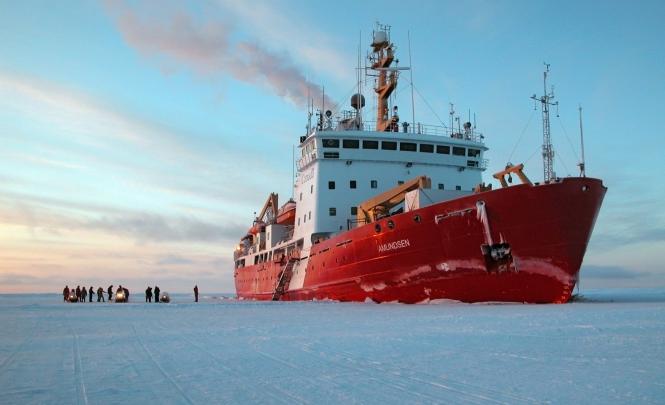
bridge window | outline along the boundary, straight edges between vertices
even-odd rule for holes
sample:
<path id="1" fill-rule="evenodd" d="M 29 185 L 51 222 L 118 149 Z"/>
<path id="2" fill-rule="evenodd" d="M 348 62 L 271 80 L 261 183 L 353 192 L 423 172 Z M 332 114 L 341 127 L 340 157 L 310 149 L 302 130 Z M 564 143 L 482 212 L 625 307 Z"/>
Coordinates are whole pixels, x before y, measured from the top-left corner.
<path id="1" fill-rule="evenodd" d="M 445 188 L 445 187 L 444 183 L 438 183 L 438 189 L 440 190 L 444 190 Z"/>
<path id="2" fill-rule="evenodd" d="M 397 142 L 389 141 L 382 141 L 382 146 L 380 147 L 384 150 L 397 150 Z"/>
<path id="3" fill-rule="evenodd" d="M 444 145 L 437 145 L 436 148 L 436 153 L 441 154 L 450 154 L 450 146 Z"/>
<path id="4" fill-rule="evenodd" d="M 330 207 L 329 210 L 329 215 L 332 216 L 336 216 L 336 208 L 334 207 Z"/>
<path id="5" fill-rule="evenodd" d="M 467 163 L 467 167 L 478 167 L 478 161 L 468 160 Z"/>
<path id="6" fill-rule="evenodd" d="M 357 206 L 354 206 L 350 207 L 351 216 L 352 215 L 357 215 Z"/>
<path id="7" fill-rule="evenodd" d="M 467 151 L 467 156 L 470 157 L 479 157 L 480 155 L 480 150 L 476 149 L 469 148 Z"/>
<path id="8" fill-rule="evenodd" d="M 431 153 L 433 153 L 434 149 L 434 146 L 431 144 L 421 144 L 419 145 L 420 149 L 419 148 L 420 152 Z"/>
<path id="9" fill-rule="evenodd" d="M 351 189 L 356 189 L 357 184 L 356 181 L 357 180 L 350 180 L 350 184 L 349 184 Z"/>
<path id="10" fill-rule="evenodd" d="M 363 149 L 378 149 L 378 141 L 370 140 L 363 140 L 363 141 L 362 145 Z"/>
<path id="11" fill-rule="evenodd" d="M 335 181 L 329 181 L 328 184 L 328 188 L 331 189 L 335 189 Z"/>
<path id="12" fill-rule="evenodd" d="M 324 158 L 331 158 L 335 159 L 339 158 L 339 152 L 324 152 Z"/>
<path id="13" fill-rule="evenodd" d="M 456 185 L 456 190 L 460 191 L 461 190 L 461 186 L 460 185 Z"/>
<path id="14" fill-rule="evenodd" d="M 458 156 L 465 156 L 466 154 L 465 148 L 461 147 L 453 147 L 453 155 Z"/>
<path id="15" fill-rule="evenodd" d="M 323 139 L 322 142 L 323 147 L 326 148 L 339 148 L 339 139 Z"/>
<path id="16" fill-rule="evenodd" d="M 376 180 L 372 180 L 371 179 L 370 186 L 372 189 L 376 189 L 378 186 L 378 181 Z"/>
<path id="17" fill-rule="evenodd" d="M 355 139 L 356 140 L 344 139 L 342 143 L 343 144 L 343 148 L 347 148 L 358 149 L 359 147 L 359 140 Z"/>
<path id="18" fill-rule="evenodd" d="M 400 145 L 400 150 L 403 151 L 416 151 L 417 149 L 417 144 L 415 143 L 405 142 L 401 142 Z"/>

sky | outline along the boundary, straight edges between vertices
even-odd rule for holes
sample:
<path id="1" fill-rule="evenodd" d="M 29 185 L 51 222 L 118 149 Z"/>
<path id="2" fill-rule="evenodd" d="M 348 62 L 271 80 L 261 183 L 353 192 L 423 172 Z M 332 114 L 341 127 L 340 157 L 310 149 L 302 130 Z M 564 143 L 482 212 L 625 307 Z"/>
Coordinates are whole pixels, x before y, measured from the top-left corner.
<path id="1" fill-rule="evenodd" d="M 665 2 L 423 1 L 414 6 L 403 2 L 239 1 L 68 2 L 66 6 L 45 1 L 0 1 L 0 293 L 61 291 L 65 284 L 104 286 L 122 284 L 138 290 L 157 284 L 168 292 L 189 291 L 195 284 L 207 291 L 233 292 L 232 250 L 271 191 L 279 193 L 282 202 L 291 196 L 294 145 L 305 131 L 307 97 L 321 100 L 325 89 L 326 105 L 346 110 L 356 86 L 358 55 L 366 56 L 375 22 L 389 24 L 401 66 L 408 66 L 410 41 L 412 72 L 403 73 L 394 98 L 403 119 L 436 125 L 447 125 L 450 102 L 462 119 L 473 115 L 489 149 L 485 182 L 508 162 L 525 162 L 527 176 L 542 180 L 542 123 L 530 95 L 542 95 L 543 61 L 550 64 L 549 81 L 560 104 L 551 119 L 556 171 L 558 176 L 576 175 L 580 153 L 578 107 L 582 105 L 587 175 L 601 178 L 609 189 L 586 254 L 581 276 L 581 287 L 628 287 L 665 286 L 665 273 L 659 253 L 665 250 L 665 190 L 660 181 L 662 154 L 665 149 L 665 63 Z M 410 73 L 416 101 L 411 109 Z"/>

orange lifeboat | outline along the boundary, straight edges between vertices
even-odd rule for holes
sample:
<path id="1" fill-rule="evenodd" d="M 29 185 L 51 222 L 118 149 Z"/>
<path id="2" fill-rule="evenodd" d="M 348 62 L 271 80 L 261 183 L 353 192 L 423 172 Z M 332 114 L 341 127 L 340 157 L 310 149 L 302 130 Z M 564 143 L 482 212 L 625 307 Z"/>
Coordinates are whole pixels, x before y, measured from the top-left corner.
<path id="1" fill-rule="evenodd" d="M 294 225 L 295 221 L 296 208 L 296 204 L 293 200 L 289 200 L 278 210 L 278 214 L 276 219 L 276 223 L 280 225 Z"/>
<path id="2" fill-rule="evenodd" d="M 250 228 L 249 229 L 247 233 L 253 235 L 255 235 L 265 229 L 265 223 L 262 221 L 255 221 L 253 226 Z"/>

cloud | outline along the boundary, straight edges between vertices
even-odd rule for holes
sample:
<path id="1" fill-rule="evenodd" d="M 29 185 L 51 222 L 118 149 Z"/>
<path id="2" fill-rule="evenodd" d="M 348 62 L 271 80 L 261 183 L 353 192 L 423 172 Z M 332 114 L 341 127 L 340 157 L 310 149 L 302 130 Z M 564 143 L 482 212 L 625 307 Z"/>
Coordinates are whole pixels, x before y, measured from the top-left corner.
<path id="1" fill-rule="evenodd" d="M 618 279 L 623 280 L 640 278 L 647 275 L 647 273 L 631 270 L 620 266 L 604 265 L 584 265 L 581 271 L 583 278 L 596 279 Z"/>
<path id="2" fill-rule="evenodd" d="M 67 201 L 36 196 L 30 203 L 31 196 L 24 194 L 20 203 L 12 203 L 13 199 L 4 199 L 0 193 L 0 223 L 26 226 L 33 234 L 40 231 L 46 231 L 52 234 L 58 234 L 66 230 L 75 230 L 100 231 L 107 234 L 133 238 L 137 242 L 207 242 L 234 241 L 244 233 L 245 227 L 231 221 L 209 222 L 193 216 L 173 215 L 165 215 L 90 204 L 78 204 L 68 207 Z M 77 212 L 72 212 L 73 207 Z"/>
<path id="3" fill-rule="evenodd" d="M 147 17 L 141 18 L 127 6 L 114 3 L 109 8 L 126 42 L 145 56 L 155 60 L 164 68 L 170 71 L 174 67 L 181 67 L 189 70 L 202 77 L 215 77 L 229 75 L 238 80 L 252 84 L 259 84 L 300 107 L 306 107 L 309 96 L 316 101 L 321 100 L 322 92 L 319 86 L 309 81 L 287 54 L 271 52 L 256 41 L 235 40 L 230 25 L 217 21 L 198 21 L 181 11 L 174 12 L 163 21 L 156 21 Z M 333 102 L 327 98 L 326 105 L 333 106 Z"/>
<path id="4" fill-rule="evenodd" d="M 176 265 L 191 264 L 196 262 L 188 258 L 178 255 L 169 254 L 160 258 L 156 262 L 157 265 Z"/>

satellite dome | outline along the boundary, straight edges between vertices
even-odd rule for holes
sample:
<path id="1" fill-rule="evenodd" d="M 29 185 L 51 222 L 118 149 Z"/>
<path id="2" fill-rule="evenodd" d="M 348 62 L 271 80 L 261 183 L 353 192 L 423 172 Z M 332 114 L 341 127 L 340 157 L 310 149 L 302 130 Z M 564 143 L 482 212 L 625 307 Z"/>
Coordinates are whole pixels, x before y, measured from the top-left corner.
<path id="1" fill-rule="evenodd" d="M 355 93 L 351 98 L 351 105 L 354 109 L 359 110 L 359 109 L 364 107 L 365 105 L 365 99 L 363 95 L 358 93 Z"/>

